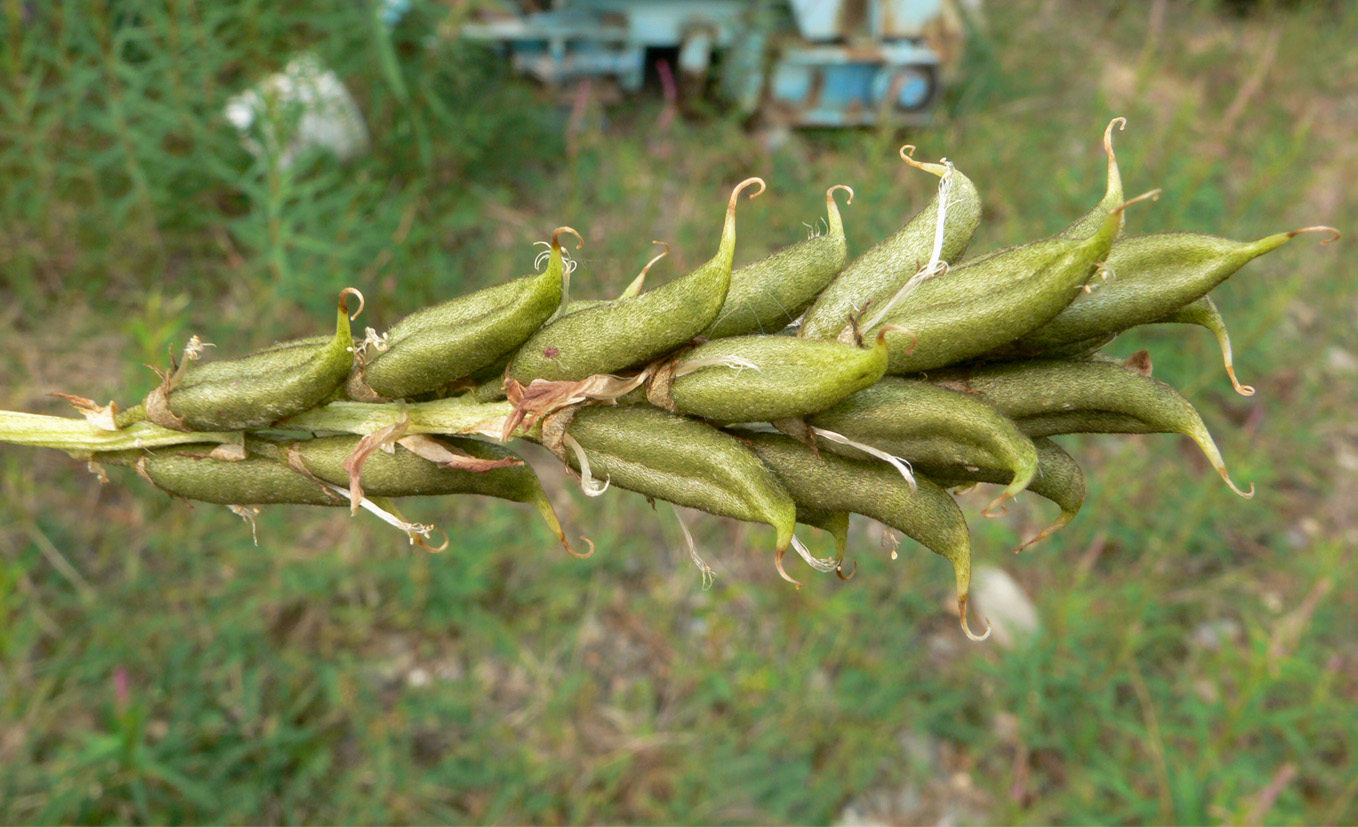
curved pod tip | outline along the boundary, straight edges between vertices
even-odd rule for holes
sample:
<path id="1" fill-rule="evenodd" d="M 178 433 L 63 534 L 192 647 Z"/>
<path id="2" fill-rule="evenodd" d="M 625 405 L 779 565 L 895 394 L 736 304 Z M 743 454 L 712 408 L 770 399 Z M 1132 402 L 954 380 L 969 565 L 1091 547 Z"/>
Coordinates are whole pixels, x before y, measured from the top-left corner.
<path id="1" fill-rule="evenodd" d="M 424 536 L 418 533 L 410 533 L 410 539 L 412 544 L 417 546 L 429 553 L 440 553 L 446 550 L 449 546 L 451 542 L 451 537 L 447 532 L 439 528 L 434 528 L 431 530 L 442 534 L 445 538 L 443 542 L 437 546 L 433 546 L 429 545 Z"/>
<path id="2" fill-rule="evenodd" d="M 1040 531 L 1037 535 L 1022 543 L 1013 549 L 1013 553 L 1017 554 L 1045 539 L 1072 522 L 1076 515 L 1076 512 L 1063 512 L 1061 516 L 1053 523 Z"/>
<path id="3" fill-rule="evenodd" d="M 1224 466 L 1221 466 L 1216 469 L 1228 486 L 1237 494 L 1245 499 L 1252 499 L 1255 494 L 1255 487 L 1253 483 L 1249 484 L 1248 490 L 1241 490 L 1231 479 Z"/>
<path id="4" fill-rule="evenodd" d="M 848 196 L 846 201 L 846 205 L 851 205 L 855 194 L 854 190 L 848 185 L 837 184 L 831 187 L 826 191 L 827 203 L 835 207 L 834 194 L 836 190 L 843 190 L 847 192 Z"/>
<path id="5" fill-rule="evenodd" d="M 552 247 L 561 248 L 560 237 L 563 233 L 569 233 L 575 236 L 577 240 L 576 250 L 583 248 L 583 238 L 577 230 L 568 226 L 561 226 L 554 231 L 552 237 Z"/>
<path id="6" fill-rule="evenodd" d="M 782 545 L 776 550 L 775 565 L 778 572 L 782 579 L 793 584 L 799 591 L 803 584 L 787 573 L 783 564 L 783 559 L 787 550 L 787 545 Z"/>
<path id="7" fill-rule="evenodd" d="M 578 552 L 575 550 L 562 538 L 563 545 L 568 554 L 578 559 L 586 559 L 594 555 L 596 548 L 594 542 L 589 538 L 583 535 L 579 538 L 584 542 L 588 544 L 589 548 L 588 552 Z"/>
<path id="8" fill-rule="evenodd" d="M 941 178 L 950 173 L 951 169 L 951 165 L 929 163 L 916 161 L 912 156 L 916 148 L 914 145 L 903 145 L 899 151 L 899 155 L 901 159 L 914 168 L 931 173 Z"/>
<path id="9" fill-rule="evenodd" d="M 363 310 L 365 306 L 365 300 L 363 294 L 356 288 L 350 287 L 346 287 L 339 293 L 339 309 L 348 316 L 351 321 L 357 317 Z M 358 302 L 358 308 L 350 315 L 349 313 L 347 300 L 349 295 L 357 296 Z"/>
<path id="10" fill-rule="evenodd" d="M 1240 395 L 1247 397 L 1254 396 L 1257 392 L 1255 387 L 1251 385 L 1243 384 L 1237 378 L 1233 364 L 1227 363 L 1224 367 L 1235 391 Z"/>
<path id="11" fill-rule="evenodd" d="M 856 574 L 858 567 L 856 560 L 853 563 L 853 567 L 849 573 L 845 575 L 842 570 L 842 561 L 836 566 L 835 571 L 837 577 L 841 580 L 846 582 L 852 579 Z"/>
<path id="12" fill-rule="evenodd" d="M 648 272 L 651 267 L 671 252 L 671 246 L 666 242 L 659 240 L 653 240 L 652 244 L 660 245 L 664 247 L 662 251 L 649 260 L 640 273 L 639 277 L 644 277 Z"/>
<path id="13" fill-rule="evenodd" d="M 1321 225 L 1316 225 L 1298 229 L 1287 233 L 1289 239 L 1305 233 L 1322 232 L 1330 234 L 1332 236 L 1320 242 L 1323 246 L 1334 243 L 1338 241 L 1343 237 L 1340 231 L 1333 227 Z"/>
<path id="14" fill-rule="evenodd" d="M 738 197 L 741 192 L 749 186 L 757 184 L 759 189 L 748 197 L 751 199 L 756 198 L 765 191 L 766 187 L 763 179 L 756 177 L 751 177 L 742 181 L 733 188 L 728 204 L 728 214 L 734 213 Z"/>
<path id="15" fill-rule="evenodd" d="M 982 516 L 988 519 L 994 519 L 1007 515 L 1007 506 L 1004 504 L 1014 496 L 1008 493 L 1003 493 L 988 504 L 982 511 Z"/>
<path id="16" fill-rule="evenodd" d="M 991 623 L 987 618 L 982 618 L 985 625 L 985 630 L 983 634 L 977 635 L 970 630 L 967 617 L 967 608 L 968 596 L 964 594 L 958 597 L 958 605 L 961 627 L 963 631 L 970 640 L 979 642 L 987 640 L 990 637 L 993 630 Z"/>
<path id="17" fill-rule="evenodd" d="M 1125 130 L 1127 123 L 1126 118 L 1120 116 L 1112 119 L 1108 124 L 1105 130 L 1104 137 L 1104 142 L 1105 152 L 1110 156 L 1114 155 L 1112 139 L 1112 133 L 1115 126 L 1119 131 Z"/>

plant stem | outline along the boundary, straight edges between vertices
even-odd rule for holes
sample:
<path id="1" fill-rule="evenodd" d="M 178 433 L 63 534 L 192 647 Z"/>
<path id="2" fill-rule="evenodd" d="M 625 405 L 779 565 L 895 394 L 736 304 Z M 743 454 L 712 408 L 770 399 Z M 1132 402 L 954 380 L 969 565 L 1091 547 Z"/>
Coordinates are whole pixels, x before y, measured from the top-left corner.
<path id="1" fill-rule="evenodd" d="M 383 403 L 335 402 L 292 417 L 279 425 L 280 429 L 319 432 L 323 431 L 365 435 L 409 417 L 408 434 L 479 434 L 498 437 L 504 418 L 512 412 L 514 406 L 508 402 L 480 404 L 458 398 L 421 403 Z M 230 443 L 240 441 L 239 432 L 185 432 L 165 428 L 146 422 L 135 423 L 116 431 L 101 430 L 80 419 L 0 410 L 0 442 L 51 448 L 82 456 L 101 452 L 151 448 L 192 443 Z"/>
<path id="2" fill-rule="evenodd" d="M 108 431 L 93 427 L 81 419 L 5 411 L 0 411 L 0 442 L 52 448 L 75 454 L 83 454 L 193 443 L 226 443 L 238 441 L 240 436 L 235 433 L 209 432 L 185 432 L 168 429 L 146 422 L 139 422 L 116 431 Z"/>
<path id="3" fill-rule="evenodd" d="M 408 434 L 481 434 L 497 437 L 504 419 L 515 407 L 509 402 L 477 403 L 463 397 L 454 397 L 422 403 L 367 403 L 339 401 L 296 415 L 284 421 L 280 426 L 289 430 L 330 431 L 358 434 L 368 434 L 398 422 L 405 416 L 409 417 Z"/>

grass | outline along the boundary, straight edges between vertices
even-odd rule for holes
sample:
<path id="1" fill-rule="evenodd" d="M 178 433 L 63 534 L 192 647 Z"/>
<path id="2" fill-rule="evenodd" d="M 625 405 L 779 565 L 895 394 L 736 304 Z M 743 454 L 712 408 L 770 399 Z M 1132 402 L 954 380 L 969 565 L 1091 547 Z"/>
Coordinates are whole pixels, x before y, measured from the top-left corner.
<path id="1" fill-rule="evenodd" d="M 450 552 L 429 557 L 366 519 L 296 508 L 265 511 L 256 548 L 247 527 L 225 510 L 167 501 L 129 474 L 103 488 L 67 457 L 0 447 L 0 820 L 8 822 L 825 822 L 829 821 L 1353 823 L 1358 820 L 1358 663 L 1353 522 L 1355 295 L 1341 245 L 1319 249 L 1306 236 L 1248 268 L 1218 292 L 1252 399 L 1232 394 L 1210 335 L 1154 327 L 1124 335 L 1112 352 L 1151 348 L 1160 375 L 1199 405 L 1237 479 L 1261 488 L 1251 503 L 1232 496 L 1186 442 L 1167 437 L 1069 439 L 1091 482 L 1085 511 L 1072 526 L 1018 558 L 1003 551 L 1051 516 L 1049 503 L 1016 504 L 1005 521 L 982 520 L 983 493 L 965 498 L 979 564 L 1003 567 L 1036 602 L 1042 631 L 1015 649 L 968 643 L 947 611 L 948 565 L 908 547 L 891 562 L 868 525 L 854 524 L 855 580 L 815 579 L 794 593 L 772 571 L 768 530 L 707 518 L 689 521 L 717 584 L 703 592 L 670 513 L 620 491 L 587 503 L 548 461 L 542 474 L 568 525 L 600 546 L 590 561 L 570 560 L 524 508 L 467 501 L 414 502 L 411 513 L 454 534 Z M 534 242 L 565 222 L 586 234 L 574 295 L 616 295 L 664 238 L 676 249 L 652 274 L 666 279 L 711 255 L 728 185 L 756 173 L 771 191 L 740 208 L 741 261 L 800 238 L 830 183 L 851 183 L 859 195 L 844 213 L 852 251 L 883 237 L 931 195 L 927 182 L 894 159 L 900 142 L 955 161 L 980 186 L 987 208 L 976 251 L 1052 233 L 1098 198 L 1103 174 L 1098 139 L 1109 116 L 1130 119 L 1118 142 L 1129 194 L 1161 185 L 1162 201 L 1133 208 L 1132 231 L 1189 229 L 1245 238 L 1310 224 L 1354 225 L 1355 16 L 1302 6 L 1232 18 L 1203 3 L 1171 4 L 1158 31 L 1141 5 L 1037 1 L 993 6 L 934 128 L 798 134 L 776 152 L 721 118 L 660 127 L 658 104 L 637 100 L 571 127 L 558 105 L 460 44 L 425 45 L 443 12 L 423 5 L 389 35 L 358 7 L 204 4 L 11 4 L 5 9 L 0 144 L 0 384 L 3 408 L 59 413 L 51 389 L 131 402 L 149 390 L 168 346 L 195 332 L 235 352 L 321 329 L 340 286 L 361 286 L 375 326 L 430 302 L 530 271 Z M 246 154 L 219 113 L 226 99 L 303 48 L 317 52 L 356 93 L 373 137 L 373 152 L 343 167 L 316 157 L 281 175 Z"/>

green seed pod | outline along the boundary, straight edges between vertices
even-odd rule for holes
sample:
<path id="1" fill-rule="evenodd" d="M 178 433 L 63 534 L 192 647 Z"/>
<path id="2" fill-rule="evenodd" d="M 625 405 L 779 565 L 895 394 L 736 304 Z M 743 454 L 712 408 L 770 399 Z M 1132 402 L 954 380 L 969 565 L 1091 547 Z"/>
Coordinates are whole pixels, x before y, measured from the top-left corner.
<path id="1" fill-rule="evenodd" d="M 1082 506 L 1086 491 L 1083 472 L 1072 456 L 1050 439 L 1040 438 L 1033 441 L 1038 457 L 1038 472 L 1026 489 L 1053 502 L 1062 510 L 1058 519 L 1035 536 L 1015 548 L 1016 553 L 1048 537 L 1074 520 Z M 987 462 L 983 461 L 964 465 L 939 465 L 916 463 L 915 469 L 942 485 L 952 487 L 980 482 L 1003 485 L 1012 477 L 1012 472 L 1005 464 L 995 461 Z"/>
<path id="2" fill-rule="evenodd" d="M 532 380 L 579 381 L 593 375 L 612 373 L 636 364 L 648 362 L 686 343 L 712 323 L 724 303 L 729 286 L 735 241 L 735 208 L 738 194 L 746 187 L 757 183 L 762 193 L 765 184 L 756 177 L 741 182 L 731 193 L 717 256 L 685 276 L 644 294 L 592 307 L 560 317 L 537 332 L 520 349 L 508 367 L 508 375 L 526 387 Z"/>
<path id="3" fill-rule="evenodd" d="M 1077 240 L 1087 238 L 1101 229 L 1107 214 L 1123 203 L 1124 195 L 1119 166 L 1113 149 L 1112 134 L 1114 127 L 1124 129 L 1127 121 L 1119 116 L 1108 123 L 1104 135 L 1104 148 L 1107 158 L 1107 181 L 1104 195 L 1096 207 L 1050 238 L 1065 238 Z M 976 264 L 993 257 L 1010 252 L 1026 245 L 1016 245 L 989 251 L 967 260 L 966 264 Z M 1120 216 L 1115 238 L 1120 237 L 1124 223 Z"/>
<path id="4" fill-rule="evenodd" d="M 923 281 L 885 316 L 886 322 L 906 328 L 915 340 L 907 344 L 904 334 L 895 334 L 888 340 L 891 347 L 888 373 L 899 374 L 933 369 L 982 355 L 1045 324 L 1068 306 L 1105 256 L 1120 225 L 1123 205 L 1106 214 L 1100 231 L 1084 239 L 1057 237 L 1036 242 L 955 269 L 945 275 Z"/>
<path id="5" fill-rule="evenodd" d="M 1233 352 L 1230 338 L 1224 319 L 1209 295 L 1203 297 L 1161 318 L 1154 320 L 1153 324 L 1190 324 L 1204 327 L 1213 333 L 1221 350 L 1225 370 L 1236 392 L 1244 396 L 1251 396 L 1255 394 L 1255 387 L 1242 384 L 1238 381 L 1233 364 Z"/>
<path id="6" fill-rule="evenodd" d="M 907 164 L 937 176 L 945 182 L 938 195 L 898 231 L 851 262 L 818 297 L 804 316 L 798 335 L 803 338 L 822 340 L 838 338 L 865 309 L 871 313 L 886 305 L 923 266 L 934 258 L 935 244 L 939 245 L 937 260 L 953 263 L 962 258 L 979 223 L 981 211 L 979 194 L 971 180 L 947 163 L 933 164 L 914 161 L 906 151 L 913 152 L 914 147 L 906 145 L 899 153 Z M 943 197 L 947 197 L 941 238 L 938 218 L 939 206 Z"/>
<path id="7" fill-rule="evenodd" d="M 777 336 L 743 336 L 716 340 L 692 349 L 678 359 L 671 391 L 676 411 L 720 422 L 759 422 L 804 416 L 829 407 L 850 394 L 872 386 L 882 377 L 888 360 L 884 332 L 872 348 L 862 349 L 853 345 Z"/>
<path id="8" fill-rule="evenodd" d="M 863 514 L 903 533 L 950 561 L 954 566 L 959 607 L 964 631 L 975 639 L 967 627 L 966 608 L 971 570 L 970 537 L 962 512 L 947 491 L 926 479 L 917 479 L 918 490 L 913 490 L 895 470 L 886 464 L 861 462 L 829 454 L 820 454 L 792 438 L 775 434 L 751 433 L 747 437 L 755 452 L 774 472 L 800 508 Z"/>
<path id="9" fill-rule="evenodd" d="M 362 295 L 348 287 L 339 297 L 335 335 L 327 337 L 315 337 L 274 345 L 242 358 L 197 364 L 187 350 L 184 365 L 149 395 L 145 403 L 147 417 L 161 426 L 200 431 L 233 431 L 267 427 L 275 421 L 309 409 L 325 401 L 344 383 L 353 361 L 347 297 L 350 292 L 358 296 L 362 310 Z"/>
<path id="10" fill-rule="evenodd" d="M 1132 415 L 1108 411 L 1086 410 L 1072 410 L 1031 415 L 1016 418 L 1015 422 L 1023 432 L 1035 440 L 1044 437 L 1081 433 L 1139 434 L 1166 433 L 1174 431 L 1162 431 L 1144 420 Z"/>
<path id="11" fill-rule="evenodd" d="M 1124 194 L 1119 168 L 1113 148 L 1112 133 L 1115 126 L 1119 129 L 1125 129 L 1127 119 L 1118 117 L 1111 120 L 1105 129 L 1104 138 L 1104 148 L 1107 158 L 1107 183 L 1104 197 L 1097 206 L 1057 235 L 1063 237 L 1079 239 L 1088 237 L 1098 232 L 1102 226 L 1106 216 L 1123 202 Z M 1121 225 L 1117 233 L 1121 233 Z"/>
<path id="12" fill-rule="evenodd" d="M 1109 334 L 1107 335 L 1084 339 L 1067 344 L 1058 346 L 1045 351 L 1042 355 L 1049 358 L 1072 359 L 1079 359 L 1091 357 L 1116 339 L 1117 334 Z M 1027 358 L 1038 355 L 1027 351 L 1021 351 L 1011 355 L 1010 361 L 1020 357 Z"/>
<path id="13" fill-rule="evenodd" d="M 1102 284 L 1096 282 L 1090 292 L 1080 294 L 1051 321 L 1021 338 L 1019 345 L 1030 353 L 1043 353 L 1061 346 L 1120 332 L 1134 326 L 1153 322 L 1204 296 L 1252 260 L 1279 247 L 1300 233 L 1323 231 L 1339 234 L 1329 227 L 1312 227 L 1275 234 L 1253 242 L 1239 242 L 1193 233 L 1167 233 L 1129 237 L 1114 244 L 1103 267 L 1110 277 Z"/>
<path id="14" fill-rule="evenodd" d="M 1036 359 L 1023 362 L 983 367 L 968 371 L 943 374 L 930 378 L 978 395 L 1013 420 L 1032 438 L 1063 433 L 1177 433 L 1191 437 L 1201 448 L 1211 464 L 1234 491 L 1247 499 L 1253 495 L 1253 485 L 1248 492 L 1241 491 L 1231 480 L 1217 447 L 1196 409 L 1171 386 L 1115 362 L 1102 360 L 1073 361 Z"/>
<path id="15" fill-rule="evenodd" d="M 562 299 L 565 265 L 559 238 L 564 232 L 580 237 L 573 228 L 560 227 L 553 233 L 548 264 L 542 273 L 485 289 L 411 314 L 399 321 L 388 331 L 384 350 L 369 357 L 350 379 L 347 390 L 352 399 L 363 401 L 404 398 L 432 391 L 484 369 L 526 341 L 558 308 Z"/>
<path id="16" fill-rule="evenodd" d="M 348 505 L 346 500 L 317 481 L 294 469 L 275 457 L 253 454 L 242 459 L 230 460 L 213 458 L 210 453 L 217 445 L 179 447 L 152 451 L 131 460 L 139 472 L 160 489 L 170 494 L 192 500 L 225 505 L 297 504 L 329 506 Z"/>
<path id="17" fill-rule="evenodd" d="M 413 452 L 398 442 L 393 453 L 377 451 L 368 456 L 361 470 L 363 491 L 371 497 L 436 496 L 458 494 L 482 495 L 532 505 L 541 513 L 548 526 L 567 550 L 571 549 L 555 512 L 534 470 L 509 448 L 475 439 L 440 435 L 437 441 L 444 446 L 477 459 L 499 461 L 514 459 L 520 463 L 481 471 L 442 466 Z M 360 437 L 336 436 L 295 442 L 287 446 L 290 462 L 304 468 L 316 477 L 337 486 L 348 487 L 351 480 L 344 464 L 358 446 Z"/>
<path id="18" fill-rule="evenodd" d="M 852 203 L 853 189 L 837 184 L 826 192 L 827 210 L 827 232 L 776 252 L 758 261 L 733 271 L 726 300 L 716 320 L 699 334 L 709 340 L 756 333 L 775 333 L 785 328 L 800 316 L 843 268 L 847 257 L 847 248 L 842 219 L 833 195 L 836 190 L 843 189 L 849 194 L 847 203 Z"/>
<path id="19" fill-rule="evenodd" d="M 580 472 L 588 493 L 602 493 L 592 480 L 599 479 L 646 496 L 724 516 L 773 526 L 777 533 L 777 549 L 781 555 L 792 540 L 797 512 L 792 500 L 768 468 L 739 440 L 699 421 L 670 414 L 654 407 L 639 406 L 594 406 L 550 416 L 544 423 L 544 442 Z M 553 445 L 549 436 L 565 422 L 561 445 Z"/>
<path id="20" fill-rule="evenodd" d="M 956 391 L 920 381 L 889 377 L 809 419 L 811 425 L 861 442 L 917 464 L 936 466 L 983 466 L 995 464 L 1006 474 L 1007 489 L 988 507 L 989 512 L 1030 486 L 1040 465 L 1036 447 L 1009 418 L 981 400 Z M 833 452 L 865 460 L 865 455 L 847 446 L 828 441 L 823 447 Z"/>

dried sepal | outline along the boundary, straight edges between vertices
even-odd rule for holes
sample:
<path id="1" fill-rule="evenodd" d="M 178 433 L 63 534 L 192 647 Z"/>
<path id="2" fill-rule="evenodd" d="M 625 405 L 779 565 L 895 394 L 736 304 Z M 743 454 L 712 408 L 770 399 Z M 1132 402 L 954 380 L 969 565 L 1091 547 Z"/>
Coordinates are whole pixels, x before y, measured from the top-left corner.
<path id="1" fill-rule="evenodd" d="M 483 472 L 498 468 L 524 465 L 523 461 L 515 457 L 507 457 L 496 459 L 478 458 L 430 435 L 418 434 L 401 437 L 394 442 L 399 445 L 442 468 L 467 470 L 475 472 Z"/>
<path id="2" fill-rule="evenodd" d="M 643 371 L 632 377 L 620 377 L 608 374 L 594 375 L 578 381 L 534 379 L 526 387 L 511 377 L 506 377 L 505 386 L 509 401 L 514 405 L 514 410 L 505 420 L 498 438 L 507 442 L 521 426 L 526 431 L 542 418 L 555 412 L 588 401 L 611 403 L 640 386 L 646 381 L 648 374 Z"/>
<path id="3" fill-rule="evenodd" d="M 363 465 L 372 454 L 379 450 L 391 448 L 405 433 L 409 426 L 409 415 L 403 415 L 398 421 L 364 436 L 343 463 L 344 470 L 349 474 L 349 495 L 352 513 L 356 513 L 364 501 L 361 477 Z"/>
<path id="4" fill-rule="evenodd" d="M 53 392 L 48 395 L 63 399 L 70 403 L 76 410 L 82 414 L 91 426 L 104 431 L 116 431 L 121 430 L 116 423 L 116 419 L 119 413 L 119 407 L 113 400 L 102 406 L 90 399 L 65 393 Z"/>

